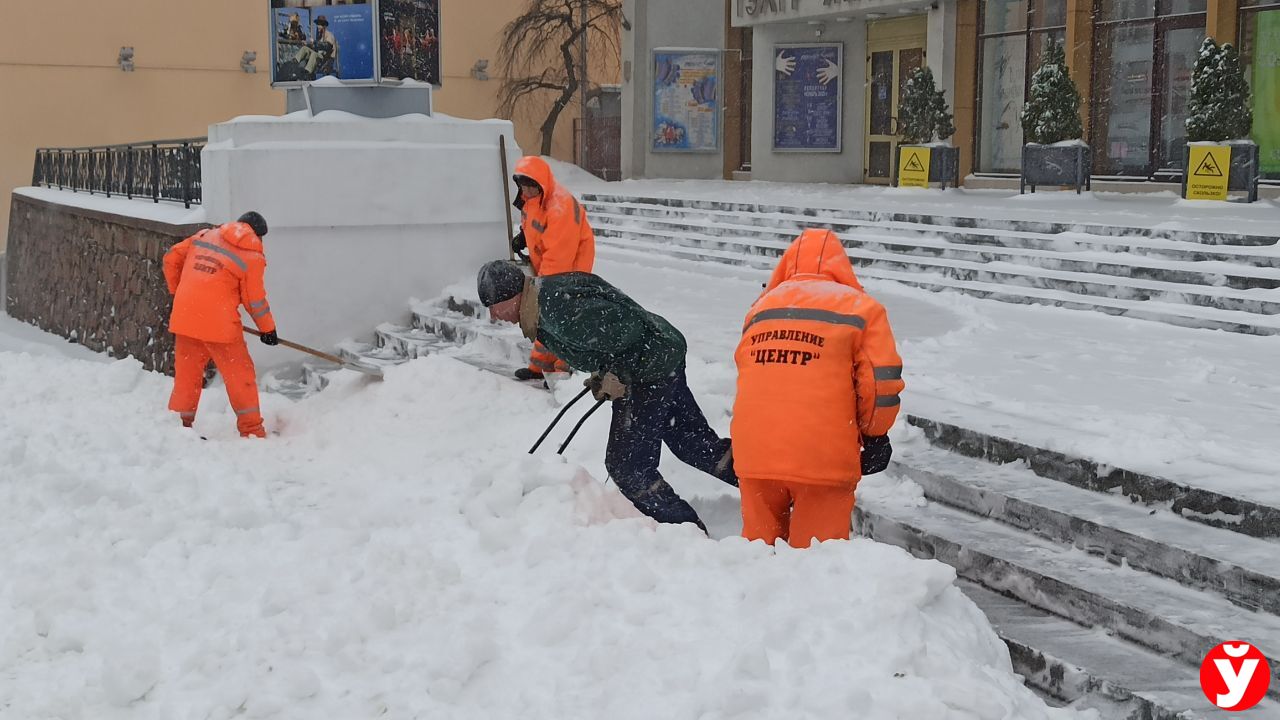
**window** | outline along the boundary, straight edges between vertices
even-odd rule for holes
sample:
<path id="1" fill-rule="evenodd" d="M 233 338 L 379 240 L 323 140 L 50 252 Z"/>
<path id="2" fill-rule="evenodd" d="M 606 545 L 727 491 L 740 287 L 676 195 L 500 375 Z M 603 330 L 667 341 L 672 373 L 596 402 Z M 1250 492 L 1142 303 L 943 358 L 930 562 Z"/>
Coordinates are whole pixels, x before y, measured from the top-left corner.
<path id="1" fill-rule="evenodd" d="M 1242 0 L 1239 22 L 1239 31 L 1242 66 L 1251 89 L 1253 117 L 1252 138 L 1258 144 L 1262 178 L 1272 180 L 1280 180 L 1280 3 L 1273 0 Z"/>
<path id="2" fill-rule="evenodd" d="M 1190 90 L 1192 68 L 1205 35 L 1205 0 L 1097 0 L 1095 6 L 1090 141 L 1094 156 L 1094 174 L 1143 177 L 1181 173 L 1185 143 L 1186 105 Z"/>
<path id="3" fill-rule="evenodd" d="M 979 46 L 981 55 L 980 93 L 976 159 L 978 172 L 1019 172 L 1023 140 L 1019 114 L 1023 106 L 1030 77 L 1037 66 L 1047 40 L 1062 42 L 1065 37 L 1066 4 L 1060 0 L 985 0 L 982 4 Z"/>

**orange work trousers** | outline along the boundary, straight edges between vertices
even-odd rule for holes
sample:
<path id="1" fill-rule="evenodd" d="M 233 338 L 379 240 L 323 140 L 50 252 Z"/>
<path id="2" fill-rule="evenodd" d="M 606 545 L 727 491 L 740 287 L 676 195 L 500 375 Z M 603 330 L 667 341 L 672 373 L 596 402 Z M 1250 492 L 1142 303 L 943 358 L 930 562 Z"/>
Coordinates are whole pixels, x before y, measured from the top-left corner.
<path id="1" fill-rule="evenodd" d="M 540 342 L 535 340 L 532 349 L 528 369 L 538 374 L 543 374 L 555 372 L 570 372 L 569 366 L 552 353 Z"/>
<path id="2" fill-rule="evenodd" d="M 229 343 L 211 343 L 182 335 L 175 335 L 176 348 L 174 385 L 168 407 L 179 414 L 186 426 L 194 421 L 202 390 L 205 369 L 211 359 L 224 380 L 231 406 L 237 417 L 237 428 L 242 436 L 266 437 L 263 420 L 260 410 L 255 368 L 244 341 Z"/>
<path id="3" fill-rule="evenodd" d="M 813 540 L 849 539 L 851 530 L 851 517 L 855 502 L 854 488 L 850 486 L 837 486 L 787 481 L 743 478 L 739 479 L 743 522 L 743 536 L 749 540 L 762 539 L 770 545 L 781 539 L 798 548 L 808 548 Z"/>

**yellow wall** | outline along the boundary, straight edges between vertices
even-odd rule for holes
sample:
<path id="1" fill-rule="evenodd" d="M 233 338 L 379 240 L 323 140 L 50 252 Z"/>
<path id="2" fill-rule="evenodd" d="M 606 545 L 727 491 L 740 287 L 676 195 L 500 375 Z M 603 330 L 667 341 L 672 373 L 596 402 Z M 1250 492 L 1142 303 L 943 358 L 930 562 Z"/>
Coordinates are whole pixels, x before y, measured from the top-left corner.
<path id="1" fill-rule="evenodd" d="M 220 0 L 204 3 L 170 0 L 36 0 L 32 2 L 0 0 L 0 28 L 5 28 L 5 41 L 0 44 L 0 251 L 6 240 L 11 189 L 30 184 L 35 148 L 114 144 L 134 141 L 204 136 L 209 125 L 243 114 L 280 114 L 284 109 L 284 92 L 270 89 L 268 0 Z M 464 118 L 493 118 L 500 81 L 495 64 L 501 28 L 525 6 L 527 0 L 442 0 L 443 88 L 434 96 L 437 111 Z M 572 125 L 580 110 L 576 103 L 562 113 L 552 155 L 567 160 L 573 157 Z M 525 151 L 537 151 L 541 113 L 517 113 L 517 140 Z M 593 79 L 617 82 L 617 58 L 591 58 Z M 135 72 L 121 72 L 116 62 L 120 46 L 134 46 Z M 477 58 L 490 60 L 489 81 L 474 80 L 469 73 Z M 245 50 L 256 51 L 258 74 L 242 73 L 239 60 Z"/>

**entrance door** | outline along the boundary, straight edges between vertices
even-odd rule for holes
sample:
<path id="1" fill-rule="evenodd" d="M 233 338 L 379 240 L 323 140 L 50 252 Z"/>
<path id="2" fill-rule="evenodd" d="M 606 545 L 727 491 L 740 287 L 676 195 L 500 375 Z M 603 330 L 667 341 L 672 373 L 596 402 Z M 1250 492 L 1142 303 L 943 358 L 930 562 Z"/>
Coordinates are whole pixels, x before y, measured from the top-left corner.
<path id="1" fill-rule="evenodd" d="M 874 184 L 888 184 L 892 177 L 894 151 L 897 144 L 899 100 L 912 73 L 924 65 L 926 37 L 926 17 L 918 16 L 867 23 L 867 80 L 864 161 L 864 182 Z"/>

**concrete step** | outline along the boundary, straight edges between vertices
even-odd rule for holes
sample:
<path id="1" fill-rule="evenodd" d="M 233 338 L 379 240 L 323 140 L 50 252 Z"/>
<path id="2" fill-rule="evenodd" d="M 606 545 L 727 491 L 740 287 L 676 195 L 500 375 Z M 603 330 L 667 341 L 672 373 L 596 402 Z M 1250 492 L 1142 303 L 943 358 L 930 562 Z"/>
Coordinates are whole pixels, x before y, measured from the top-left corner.
<path id="1" fill-rule="evenodd" d="M 1123 251 L 1122 247 L 1113 252 L 1082 248 L 1060 240 L 1047 249 L 1030 249 L 1023 247 L 970 242 L 962 233 L 957 241 L 934 233 L 924 234 L 868 225 L 840 232 L 846 247 L 902 255 L 941 258 L 982 263 L 1003 262 L 1051 270 L 1097 274 L 1240 290 L 1255 289 L 1272 289 L 1280 287 L 1280 267 L 1259 267 L 1246 263 L 1247 259 L 1211 261 L 1155 257 Z M 597 211 L 591 215 L 593 228 L 619 236 L 641 230 L 672 239 L 681 235 L 704 236 L 721 241 L 706 241 L 710 246 L 725 249 L 731 245 L 761 244 L 765 247 L 787 247 L 796 236 L 797 228 L 778 228 L 741 224 L 742 218 L 732 218 L 733 222 L 695 217 L 659 217 L 639 219 L 635 216 Z"/>
<path id="2" fill-rule="evenodd" d="M 627 195 L 612 193 L 587 193 L 582 196 L 584 204 L 625 205 L 674 214 L 698 212 L 744 215 L 772 215 L 788 217 L 807 223 L 832 222 L 894 223 L 915 226 L 932 226 L 1001 233 L 1028 233 L 1034 235 L 1061 235 L 1067 233 L 1090 235 L 1098 237 L 1146 238 L 1215 246 L 1245 248 L 1275 246 L 1280 238 L 1229 232 L 1209 232 L 1147 227 L 1128 227 L 1117 225 L 1018 220 L 862 210 L 843 208 L 820 208 L 761 203 Z"/>
<path id="3" fill-rule="evenodd" d="M 1280 508 L 1179 483 L 1163 478 L 1060 453 L 956 424 L 909 414 L 905 418 L 907 422 L 921 429 L 928 440 L 937 447 L 962 455 L 997 464 L 1022 463 L 1038 476 L 1094 492 L 1116 495 L 1149 506 L 1164 508 L 1184 519 L 1258 538 L 1280 538 Z"/>
<path id="4" fill-rule="evenodd" d="M 1122 496 L 1092 491 L 1036 475 L 1021 462 L 997 465 L 927 446 L 908 446 L 894 463 L 894 472 L 921 486 L 927 499 L 997 521 L 1061 545 L 1069 546 L 1110 561 L 1167 578 L 1191 588 L 1213 592 L 1246 609 L 1280 615 L 1280 544 L 1192 522 L 1162 506 L 1138 504 Z"/>
<path id="5" fill-rule="evenodd" d="M 861 267 L 858 272 L 861 278 L 888 280 L 933 291 L 952 290 L 979 297 L 1020 304 L 1040 304 L 1098 312 L 1195 328 L 1215 329 L 1238 333 L 1264 335 L 1280 334 L 1280 316 L 1263 315 L 1238 311 L 1151 300 L 1131 300 L 1082 294 L 1066 291 L 953 279 L 930 273 L 887 270 L 872 265 Z M 740 252 L 678 246 L 633 239 L 625 240 L 599 235 L 596 246 L 619 257 L 642 259 L 655 253 L 689 260 L 717 262 L 770 270 L 776 263 L 776 256 L 744 254 Z"/>
<path id="6" fill-rule="evenodd" d="M 1173 581 L 1123 566 L 1116 566 L 1081 551 L 1035 537 L 1007 525 L 933 502 L 920 506 L 868 499 L 855 510 L 862 535 L 905 548 L 917 557 L 937 559 L 954 567 L 960 577 L 1086 627 L 1097 627 L 1197 668 L 1208 651 L 1226 639 L 1246 640 L 1263 648 L 1280 647 L 1280 617 L 1241 608 L 1218 596 L 1188 588 Z M 1273 679 L 1280 675 L 1279 665 L 1271 668 Z M 1272 683 L 1273 692 L 1280 696 L 1280 684 Z"/>
<path id="7" fill-rule="evenodd" d="M 1007 644 L 1013 666 L 1028 686 L 1077 709 L 1096 709 L 1104 720 L 1191 720 L 1232 716 L 1211 706 L 1200 689 L 1197 669 L 1096 629 L 1086 628 L 966 580 L 957 580 L 957 586 L 984 612 L 999 637 Z M 1280 718 L 1280 704 L 1267 697 L 1247 714 L 1261 718 Z"/>
<path id="8" fill-rule="evenodd" d="M 1063 271 L 1007 262 L 984 262 L 876 251 L 855 243 L 846 252 L 856 266 L 873 267 L 900 272 L 924 272 L 955 280 L 1010 286 L 1020 286 L 1126 300 L 1159 300 L 1227 310 L 1268 315 L 1280 315 L 1280 292 L 1273 289 L 1238 290 L 1229 288 L 1187 284 L 1095 273 Z M 701 233 L 668 234 L 661 231 L 636 228 L 619 229 L 607 226 L 596 229 L 597 238 L 630 245 L 645 243 L 645 247 L 658 251 L 673 245 L 689 249 L 710 248 L 776 257 L 790 244 L 764 240 L 719 238 Z"/>

